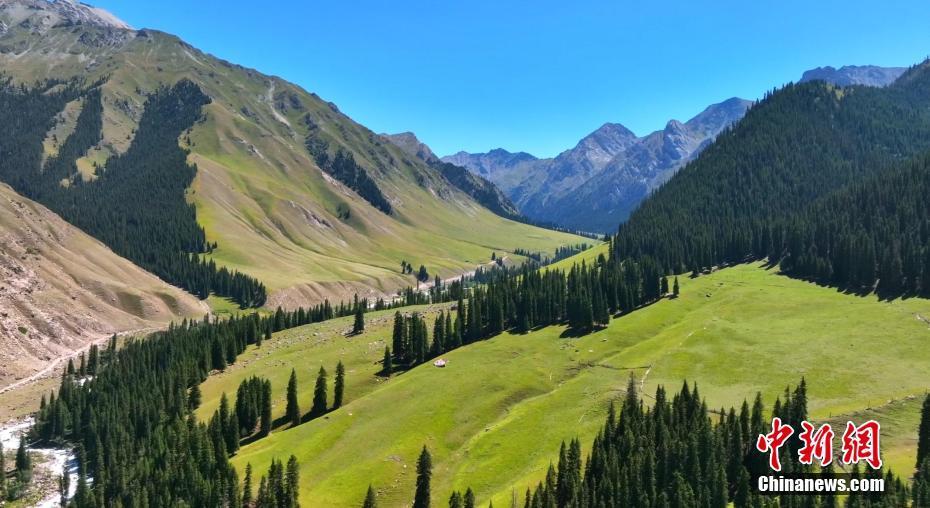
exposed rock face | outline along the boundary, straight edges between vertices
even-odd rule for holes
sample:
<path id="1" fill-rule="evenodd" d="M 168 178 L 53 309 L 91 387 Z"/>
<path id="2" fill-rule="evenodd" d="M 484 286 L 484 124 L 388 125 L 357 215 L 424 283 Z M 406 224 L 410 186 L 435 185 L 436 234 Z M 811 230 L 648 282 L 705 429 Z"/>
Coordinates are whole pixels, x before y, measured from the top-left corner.
<path id="1" fill-rule="evenodd" d="M 858 66 L 851 65 L 841 67 L 837 69 L 831 66 L 821 67 L 806 71 L 802 76 L 800 82 L 819 80 L 842 86 L 861 85 L 877 87 L 883 87 L 891 84 L 907 70 L 905 67 L 882 67 L 870 65 Z"/>
<path id="2" fill-rule="evenodd" d="M 72 0 L 0 0 L 0 15 L 11 25 L 18 25 L 25 28 L 30 28 L 41 33 L 48 28 L 71 25 L 93 25 L 101 27 L 124 30 L 131 30 L 130 26 L 107 11 Z"/>

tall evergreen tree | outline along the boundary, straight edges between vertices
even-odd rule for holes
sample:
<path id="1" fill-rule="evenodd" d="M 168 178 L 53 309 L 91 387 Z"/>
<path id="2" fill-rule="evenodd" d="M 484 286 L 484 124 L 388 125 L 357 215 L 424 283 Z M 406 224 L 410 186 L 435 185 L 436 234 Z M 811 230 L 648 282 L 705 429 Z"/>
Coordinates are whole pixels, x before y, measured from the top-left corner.
<path id="1" fill-rule="evenodd" d="M 926 395 L 922 406 L 920 422 L 918 432 L 917 461 L 915 467 L 919 468 L 924 461 L 930 457 L 930 394 Z"/>
<path id="2" fill-rule="evenodd" d="M 315 385 L 313 401 L 309 416 L 313 418 L 319 417 L 327 412 L 327 373 L 324 367 L 321 366 L 319 370 Z"/>
<path id="3" fill-rule="evenodd" d="M 299 425 L 301 418 L 301 414 L 298 401 L 298 392 L 296 370 L 292 368 L 292 370 L 287 387 L 286 397 L 287 401 L 286 406 L 286 420 L 293 426 Z"/>
<path id="4" fill-rule="evenodd" d="M 345 368 L 341 360 L 337 363 L 334 385 L 334 392 L 333 409 L 337 409 L 342 406 L 345 387 Z"/>
<path id="5" fill-rule="evenodd" d="M 25 436 L 22 436 L 20 440 L 15 459 L 15 468 L 18 474 L 31 474 L 32 466 L 32 460 L 27 448 Z"/>
<path id="6" fill-rule="evenodd" d="M 252 505 L 252 468 L 251 463 L 247 463 L 245 471 L 245 475 L 242 494 L 242 508 L 250 508 Z"/>
<path id="7" fill-rule="evenodd" d="M 264 437 L 270 434 L 272 425 L 271 394 L 271 386 L 270 381 L 265 380 L 262 385 L 261 407 L 260 414 L 260 435 Z"/>
<path id="8" fill-rule="evenodd" d="M 413 504 L 413 508 L 430 508 L 430 503 L 431 491 L 430 487 L 432 470 L 432 464 L 431 457 L 425 445 L 418 459 L 417 464 L 416 490 Z"/>
<path id="9" fill-rule="evenodd" d="M 369 484 L 365 498 L 362 505 L 362 508 L 377 508 L 377 504 L 375 492 L 372 486 Z"/>
<path id="10" fill-rule="evenodd" d="M 470 487 L 468 487 L 464 496 L 463 508 L 476 508 L 476 501 L 474 493 Z"/>
<path id="11" fill-rule="evenodd" d="M 365 312 L 364 305 L 360 304 L 356 294 L 356 299 L 354 319 L 352 334 L 355 335 L 360 334 L 364 331 L 365 327 L 364 314 Z"/>
<path id="12" fill-rule="evenodd" d="M 383 376 L 388 377 L 393 373 L 393 362 L 391 348 L 386 346 L 384 352 L 384 356 L 382 362 L 382 370 L 381 372 Z"/>

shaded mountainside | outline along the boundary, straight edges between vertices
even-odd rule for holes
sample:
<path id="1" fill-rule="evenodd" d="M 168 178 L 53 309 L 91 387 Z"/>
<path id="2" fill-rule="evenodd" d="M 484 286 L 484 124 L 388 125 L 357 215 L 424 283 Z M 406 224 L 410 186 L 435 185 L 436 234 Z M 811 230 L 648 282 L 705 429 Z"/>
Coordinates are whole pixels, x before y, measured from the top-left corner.
<path id="1" fill-rule="evenodd" d="M 870 65 L 860 66 L 849 65 L 836 68 L 830 66 L 820 67 L 804 72 L 800 80 L 801 83 L 817 80 L 825 81 L 840 86 L 863 85 L 877 87 L 882 87 L 890 85 L 908 69 L 904 67 L 882 67 Z"/>
<path id="2" fill-rule="evenodd" d="M 502 217 L 517 218 L 521 215 L 516 207 L 496 185 L 487 179 L 458 165 L 440 160 L 427 145 L 419 141 L 412 132 L 391 135 L 381 134 L 385 139 L 396 145 L 409 155 L 419 158 L 436 170 L 451 184 L 474 199 L 483 206 Z"/>
<path id="3" fill-rule="evenodd" d="M 904 279 L 903 256 L 922 258 L 930 253 L 925 235 L 916 231 L 926 227 L 926 219 L 904 193 L 899 204 L 894 187 L 902 181 L 917 185 L 922 181 L 915 176 L 896 178 L 880 185 L 866 179 L 892 176 L 886 170 L 930 149 L 930 66 L 925 62 L 910 69 L 889 88 L 857 87 L 842 88 L 820 81 L 789 85 L 762 100 L 736 127 L 720 136 L 717 141 L 642 204 L 619 230 L 614 242 L 614 254 L 619 257 L 650 256 L 672 271 L 695 270 L 767 255 L 773 262 L 785 257 L 788 269 L 853 289 L 871 291 L 876 282 L 891 284 L 893 295 L 925 286 L 913 276 L 921 261 L 908 259 L 910 288 Z M 818 205 L 818 200 L 849 185 L 861 190 L 863 185 L 878 194 L 861 202 L 877 214 L 864 217 L 856 211 L 839 212 L 835 200 Z M 855 197 L 837 201 L 854 209 Z M 909 173 L 925 171 L 926 164 L 918 163 Z M 916 224 L 891 226 L 910 218 Z M 855 252 L 842 253 L 855 241 Z M 856 266 L 853 277 L 845 267 Z M 894 274 L 891 281 L 881 274 Z M 800 213 L 815 205 L 813 212 Z"/>
<path id="4" fill-rule="evenodd" d="M 165 283 L 116 254 L 99 242 L 63 220 L 44 207 L 17 194 L 5 184 L 0 185 L 0 277 L 3 281 L 0 293 L 0 360 L 0 388 L 39 371 L 56 359 L 82 349 L 92 342 L 118 332 L 159 327 L 176 320 L 201 317 L 207 310 L 195 297 Z"/>
<path id="5" fill-rule="evenodd" d="M 81 76 L 88 85 L 100 80 L 102 136 L 74 162 L 83 179 L 91 182 L 113 157 L 127 152 L 136 136 L 147 96 L 160 87 L 188 79 L 210 98 L 201 118 L 180 141 L 189 152 L 188 161 L 198 169 L 186 198 L 193 203 L 208 246 L 218 245 L 208 256 L 219 265 L 256 278 L 269 287 L 268 305 L 292 306 L 312 300 L 350 298 L 354 292 L 381 294 L 414 283 L 399 271 L 400 260 L 426 265 L 431 272 L 450 277 L 488 260 L 491 250 L 512 251 L 519 248 L 550 252 L 560 245 L 577 243 L 577 237 L 542 230 L 500 218 L 453 185 L 438 171 L 343 115 L 336 106 L 281 79 L 223 61 L 202 52 L 171 35 L 152 30 L 131 30 L 88 7 L 70 3 L 25 0 L 0 2 L 0 66 L 17 83 L 33 83 L 39 79 Z M 52 130 L 68 132 L 67 105 Z M 59 145 L 50 135 L 44 144 L 46 158 Z M 336 168 L 327 164 L 338 159 L 344 163 Z M 327 163 L 320 163 L 320 153 L 325 153 Z"/>
<path id="6" fill-rule="evenodd" d="M 588 231 L 611 231 L 653 190 L 663 183 L 711 142 L 719 132 L 741 118 L 751 103 L 742 99 L 734 98 L 711 106 L 684 124 L 672 119 L 664 129 L 639 138 L 620 124 L 608 123 L 584 138 L 573 148 L 552 159 L 537 159 L 527 154 L 512 154 L 500 149 L 484 154 L 467 154 L 463 152 L 442 160 L 457 163 L 491 179 L 517 204 L 521 212 L 533 219 Z"/>

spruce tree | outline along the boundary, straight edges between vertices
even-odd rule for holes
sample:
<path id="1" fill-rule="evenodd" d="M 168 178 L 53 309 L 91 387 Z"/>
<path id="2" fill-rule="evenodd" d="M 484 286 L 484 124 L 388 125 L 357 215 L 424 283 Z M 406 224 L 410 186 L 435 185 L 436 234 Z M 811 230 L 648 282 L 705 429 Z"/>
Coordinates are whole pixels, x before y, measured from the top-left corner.
<path id="1" fill-rule="evenodd" d="M 466 491 L 464 498 L 463 508 L 476 508 L 476 501 L 474 493 L 470 487 Z"/>
<path id="2" fill-rule="evenodd" d="M 364 501 L 361 508 L 377 508 L 376 496 L 373 487 L 369 485 Z"/>
<path id="3" fill-rule="evenodd" d="M 310 417 L 313 418 L 323 415 L 327 412 L 327 374 L 325 368 L 321 366 L 319 370 L 315 385 L 313 401 L 310 413 Z"/>
<path id="4" fill-rule="evenodd" d="M 271 430 L 272 424 L 271 395 L 271 386 L 270 381 L 266 380 L 262 384 L 261 406 L 260 417 L 260 435 L 263 437 L 269 435 Z"/>
<path id="5" fill-rule="evenodd" d="M 227 396 L 224 391 L 221 396 L 219 412 L 219 421 L 220 429 L 223 435 L 224 442 L 226 449 L 229 453 L 233 453 L 239 449 L 239 441 L 238 424 L 236 419 L 230 410 Z"/>
<path id="6" fill-rule="evenodd" d="M 462 494 L 458 491 L 453 491 L 449 499 L 449 508 L 463 508 L 463 501 Z"/>
<path id="7" fill-rule="evenodd" d="M 189 393 L 188 402 L 187 406 L 190 411 L 194 411 L 200 406 L 202 397 L 200 388 L 199 387 L 199 383 L 195 383 L 191 388 Z"/>
<path id="8" fill-rule="evenodd" d="M 914 477 L 912 489 L 912 498 L 914 507 L 921 507 L 930 506 L 930 458 L 925 458 L 918 469 Z"/>
<path id="9" fill-rule="evenodd" d="M 60 506 L 67 507 L 68 505 L 70 490 L 70 473 L 68 464 L 65 464 L 62 468 L 62 473 L 59 478 L 59 484 Z M 3 493 L 2 480 L 0 480 L 0 493 Z M 0 474 L 5 480 L 5 471 L 1 467 L 2 474 Z"/>
<path id="10" fill-rule="evenodd" d="M 413 508 L 430 508 L 430 503 L 431 491 L 430 487 L 432 466 L 431 457 L 425 445 L 418 459 L 417 464 L 416 490 L 413 504 Z"/>
<path id="11" fill-rule="evenodd" d="M 251 463 L 247 463 L 245 471 L 245 475 L 242 493 L 242 504 L 243 508 L 250 508 L 252 501 L 252 468 Z"/>
<path id="12" fill-rule="evenodd" d="M 301 418 L 301 414 L 298 401 L 298 394 L 296 370 L 292 368 L 292 370 L 287 387 L 286 400 L 287 398 L 286 409 L 286 420 L 293 426 L 299 425 Z"/>
<path id="13" fill-rule="evenodd" d="M 295 508 L 299 506 L 298 502 L 299 488 L 299 464 L 296 456 L 292 454 L 289 458 L 286 468 L 286 472 L 285 476 L 286 482 L 286 489 L 288 504 L 289 507 Z"/>
<path id="14" fill-rule="evenodd" d="M 680 293 L 680 288 L 679 283 L 677 275 L 674 279 L 673 286 L 673 296 L 678 297 Z"/>
<path id="15" fill-rule="evenodd" d="M 917 458 L 916 467 L 918 468 L 923 464 L 924 460 L 930 458 L 930 394 L 928 394 L 923 402 L 919 427 L 918 432 Z"/>
<path id="16" fill-rule="evenodd" d="M 342 406 L 345 386 L 345 368 L 342 362 L 339 361 L 336 368 L 336 373 L 334 383 L 334 394 L 333 409 L 337 409 Z"/>
<path id="17" fill-rule="evenodd" d="M 407 341 L 406 336 L 407 327 L 405 317 L 398 311 L 396 311 L 394 319 L 394 324 L 392 340 L 392 349 L 394 356 L 398 361 L 402 361 L 406 356 L 405 346 Z"/>
<path id="18" fill-rule="evenodd" d="M 27 474 L 31 473 L 32 465 L 32 461 L 27 449 L 25 436 L 21 436 L 15 459 L 15 468 L 18 474 Z"/>
<path id="19" fill-rule="evenodd" d="M 382 362 L 382 376 L 389 377 L 393 372 L 393 362 L 392 355 L 390 347 L 385 346 L 384 355 Z"/>
<path id="20" fill-rule="evenodd" d="M 363 305 L 357 304 L 356 307 L 353 327 L 352 332 L 353 335 L 361 334 L 365 330 L 364 313 Z"/>

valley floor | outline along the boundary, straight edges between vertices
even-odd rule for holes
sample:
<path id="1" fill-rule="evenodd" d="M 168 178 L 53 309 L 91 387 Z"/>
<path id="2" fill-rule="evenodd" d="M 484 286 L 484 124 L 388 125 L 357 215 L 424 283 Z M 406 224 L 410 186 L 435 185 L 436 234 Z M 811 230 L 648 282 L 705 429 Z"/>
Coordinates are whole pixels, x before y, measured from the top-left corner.
<path id="1" fill-rule="evenodd" d="M 413 498 L 416 455 L 425 443 L 433 453 L 433 502 L 444 503 L 452 489 L 474 488 L 480 502 L 505 506 L 542 478 L 549 463 L 556 460 L 560 441 L 579 436 L 586 447 L 602 424 L 609 402 L 623 396 L 630 375 L 637 379 L 647 402 L 659 383 L 675 391 L 685 379 L 697 383 L 710 408 L 737 405 L 761 391 L 768 409 L 786 386 L 807 378 L 811 418 L 841 422 L 877 417 L 883 426 L 882 444 L 886 465 L 909 477 L 914 460 L 919 404 L 930 385 L 926 373 L 930 367 L 930 327 L 921 317 L 930 316 L 930 300 L 913 299 L 882 302 L 873 297 L 860 297 L 781 276 L 757 263 L 725 269 L 694 279 L 681 276 L 681 298 L 668 299 L 614 320 L 605 329 L 580 338 L 563 338 L 564 327 L 550 327 L 524 335 L 505 334 L 443 355 L 449 365 L 442 370 L 427 364 L 385 380 L 377 376 L 385 345 L 390 342 L 393 311 L 368 314 L 365 334 L 350 337 L 351 317 L 282 332 L 259 348 L 251 347 L 236 364 L 203 383 L 202 419 L 213 413 L 222 391 L 233 399 L 239 382 L 252 374 L 269 378 L 273 385 L 275 418 L 284 414 L 284 390 L 292 367 L 297 369 L 301 409 L 309 410 L 315 373 L 321 364 L 332 374 L 340 359 L 347 367 L 346 405 L 324 417 L 293 428 L 278 427 L 271 436 L 243 447 L 232 460 L 242 475 L 247 462 L 258 472 L 266 469 L 271 459 L 297 455 L 301 465 L 301 503 L 317 506 L 359 506 L 369 483 L 378 491 L 380 506 L 402 506 Z M 442 306 L 413 308 L 432 317 Z"/>

